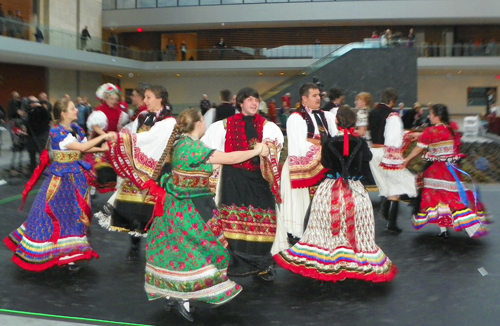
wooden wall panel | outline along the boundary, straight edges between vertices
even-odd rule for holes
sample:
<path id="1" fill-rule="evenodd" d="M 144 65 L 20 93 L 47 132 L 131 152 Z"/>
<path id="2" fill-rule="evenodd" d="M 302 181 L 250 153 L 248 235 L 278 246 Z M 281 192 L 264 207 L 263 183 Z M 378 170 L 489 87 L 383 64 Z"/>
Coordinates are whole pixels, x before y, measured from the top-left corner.
<path id="1" fill-rule="evenodd" d="M 0 103 L 6 110 L 7 104 L 11 96 L 12 91 L 17 91 L 21 97 L 26 97 L 32 95 L 38 97 L 39 92 L 47 92 L 46 82 L 47 74 L 46 68 L 36 66 L 20 65 L 0 63 L 0 75 L 2 78 L 0 85 Z"/>

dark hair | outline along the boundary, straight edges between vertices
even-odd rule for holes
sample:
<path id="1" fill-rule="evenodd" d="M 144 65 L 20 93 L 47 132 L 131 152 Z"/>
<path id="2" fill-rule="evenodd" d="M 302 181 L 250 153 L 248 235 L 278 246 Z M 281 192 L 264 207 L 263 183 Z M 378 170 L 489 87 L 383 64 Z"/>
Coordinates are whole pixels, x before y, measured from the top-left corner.
<path id="1" fill-rule="evenodd" d="M 221 101 L 228 102 L 230 101 L 231 93 L 229 90 L 225 89 L 225 90 L 220 91 L 220 95 Z"/>
<path id="2" fill-rule="evenodd" d="M 398 97 L 397 92 L 392 88 L 387 88 L 383 90 L 381 94 L 380 101 L 385 104 L 389 104 L 392 101 L 397 101 Z"/>
<path id="3" fill-rule="evenodd" d="M 246 99 L 250 97 L 254 97 L 258 99 L 260 99 L 260 96 L 257 90 L 254 89 L 249 87 L 244 87 L 246 88 L 242 88 L 237 94 L 236 99 L 237 108 L 241 110 L 241 105 Z"/>
<path id="4" fill-rule="evenodd" d="M 338 109 L 336 117 L 338 122 L 338 126 L 342 128 L 351 128 L 355 126 L 357 119 L 357 114 L 347 105 L 343 105 Z"/>
<path id="5" fill-rule="evenodd" d="M 157 98 L 161 98 L 161 103 L 164 107 L 168 105 L 169 105 L 168 96 L 168 92 L 166 88 L 162 86 L 158 85 L 151 85 L 146 88 L 145 91 L 148 90 L 152 92 L 155 96 Z"/>
<path id="6" fill-rule="evenodd" d="M 439 118 L 441 122 L 447 125 L 449 125 L 449 115 L 447 106 L 443 104 L 432 104 L 434 105 L 430 106 L 429 110 L 433 112 L 433 114 Z"/>
<path id="7" fill-rule="evenodd" d="M 344 92 L 340 89 L 333 87 L 329 89 L 328 96 L 330 100 L 331 101 L 332 101 L 339 98 L 344 95 Z"/>
<path id="8" fill-rule="evenodd" d="M 69 98 L 63 97 L 55 102 L 53 106 L 52 113 L 57 123 L 61 122 L 61 116 L 62 112 L 67 112 L 68 108 L 68 106 L 71 101 Z"/>
<path id="9" fill-rule="evenodd" d="M 137 87 L 133 89 L 140 97 L 144 99 L 144 94 L 145 90 L 144 89 L 140 87 Z M 168 92 L 167 94 L 167 99 L 168 97 Z"/>
<path id="10" fill-rule="evenodd" d="M 306 96 L 306 98 L 309 94 L 309 91 L 312 89 L 318 89 L 319 91 L 319 87 L 316 84 L 312 83 L 307 83 L 305 84 L 304 84 L 300 87 L 299 92 L 300 101 L 302 100 L 302 96 Z"/>
<path id="11" fill-rule="evenodd" d="M 454 137 L 455 133 L 452 127 L 450 126 L 449 121 L 449 115 L 447 106 L 443 104 L 431 104 L 433 105 L 429 106 L 429 111 L 432 111 L 434 115 L 438 117 L 443 124 L 445 125 L 453 137 Z"/>

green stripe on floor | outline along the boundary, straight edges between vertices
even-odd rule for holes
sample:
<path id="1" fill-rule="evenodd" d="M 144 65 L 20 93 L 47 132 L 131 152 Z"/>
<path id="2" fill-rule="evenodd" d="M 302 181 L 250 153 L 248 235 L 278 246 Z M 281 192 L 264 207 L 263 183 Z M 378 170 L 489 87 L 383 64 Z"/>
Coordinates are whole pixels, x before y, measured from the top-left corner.
<path id="1" fill-rule="evenodd" d="M 118 325 L 141 326 L 152 326 L 150 325 L 140 324 L 123 322 L 119 322 L 88 318 L 75 317 L 55 315 L 39 313 L 26 312 L 13 310 L 4 309 L 0 309 L 0 313 L 4 313 L 17 315 L 21 315 L 26 317 L 30 316 L 35 317 L 47 317 L 66 320 L 71 321 L 75 321 L 94 322 L 108 324 Z"/>
<path id="2" fill-rule="evenodd" d="M 22 196 L 22 194 L 17 195 L 13 196 L 3 199 L 0 200 L 0 205 L 8 203 L 13 201 L 20 200 L 21 200 Z M 33 195 L 38 193 L 39 191 L 39 189 L 37 189 L 32 191 L 27 195 Z"/>

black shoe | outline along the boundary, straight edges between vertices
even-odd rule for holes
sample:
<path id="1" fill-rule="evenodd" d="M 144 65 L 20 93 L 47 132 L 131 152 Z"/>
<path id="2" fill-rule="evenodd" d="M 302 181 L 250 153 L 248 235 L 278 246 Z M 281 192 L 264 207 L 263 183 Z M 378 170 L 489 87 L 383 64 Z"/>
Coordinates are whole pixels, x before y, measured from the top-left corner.
<path id="1" fill-rule="evenodd" d="M 399 206 L 399 202 L 398 201 L 388 200 L 388 218 L 387 231 L 397 234 L 401 233 L 403 231 L 397 225 L 398 210 Z"/>
<path id="2" fill-rule="evenodd" d="M 192 315 L 184 306 L 184 301 L 181 299 L 176 299 L 176 306 L 178 311 L 182 317 L 191 322 L 195 321 Z"/>
<path id="3" fill-rule="evenodd" d="M 443 239 L 447 239 L 449 238 L 449 234 L 448 231 L 444 231 L 440 232 L 437 236 L 443 238 Z"/>
<path id="4" fill-rule="evenodd" d="M 139 259 L 140 255 L 139 247 L 137 246 L 132 246 L 129 251 L 127 256 L 127 260 L 131 261 L 135 261 Z"/>
<path id="5" fill-rule="evenodd" d="M 176 299 L 171 298 L 167 298 L 164 304 L 164 310 L 169 311 L 177 306 L 177 302 Z"/>
<path id="6" fill-rule="evenodd" d="M 79 266 L 72 262 L 67 265 L 68 270 L 72 272 L 75 272 L 80 270 L 81 268 L 81 266 Z"/>
<path id="7" fill-rule="evenodd" d="M 258 273 L 257 276 L 261 279 L 267 282 L 270 282 L 274 281 L 275 277 L 275 269 L 272 267 L 269 268 L 269 269 L 263 272 Z"/>

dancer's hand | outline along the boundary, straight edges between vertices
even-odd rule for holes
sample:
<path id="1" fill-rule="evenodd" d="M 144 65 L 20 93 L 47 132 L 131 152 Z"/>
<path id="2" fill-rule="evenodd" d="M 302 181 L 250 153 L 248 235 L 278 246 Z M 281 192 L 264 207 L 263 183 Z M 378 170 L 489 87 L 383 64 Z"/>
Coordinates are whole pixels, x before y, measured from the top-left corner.
<path id="1" fill-rule="evenodd" d="M 265 157 L 269 156 L 270 152 L 269 147 L 267 145 L 263 144 L 263 149 L 260 155 L 264 157 Z"/>
<path id="2" fill-rule="evenodd" d="M 254 150 L 256 150 L 257 154 L 258 155 L 262 155 L 260 154 L 264 151 L 263 150 L 264 145 L 262 143 L 258 143 L 254 145 Z"/>
<path id="3" fill-rule="evenodd" d="M 114 132 L 108 132 L 106 135 L 105 139 L 113 143 L 115 143 L 117 140 L 117 134 Z"/>

